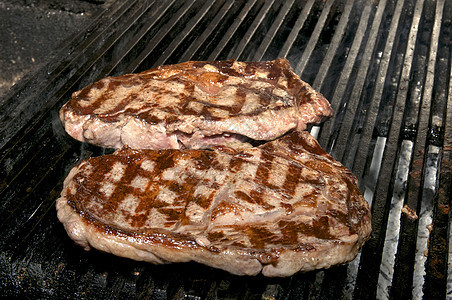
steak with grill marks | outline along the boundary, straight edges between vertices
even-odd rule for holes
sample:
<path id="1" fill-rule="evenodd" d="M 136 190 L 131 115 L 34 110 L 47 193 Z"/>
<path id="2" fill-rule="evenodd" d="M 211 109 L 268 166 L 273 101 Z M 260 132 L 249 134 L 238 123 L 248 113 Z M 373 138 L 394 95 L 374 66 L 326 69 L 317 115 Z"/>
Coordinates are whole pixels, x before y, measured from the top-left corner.
<path id="1" fill-rule="evenodd" d="M 333 113 L 328 101 L 295 74 L 286 59 L 278 59 L 273 61 L 262 62 L 214 61 L 191 61 L 179 64 L 163 66 L 137 74 L 130 74 L 117 77 L 107 77 L 74 93 L 72 98 L 60 109 L 60 117 L 67 132 L 73 137 L 78 140 L 109 148 L 120 148 L 126 145 L 134 149 L 204 148 L 215 145 L 247 140 L 273 140 L 294 129 L 302 130 L 312 123 L 319 123 Z"/>
<path id="2" fill-rule="evenodd" d="M 290 276 L 296 272 L 313 270 L 351 261 L 368 238 L 371 230 L 369 207 L 357 187 L 357 181 L 351 172 L 325 152 L 307 131 L 291 133 L 279 139 L 256 147 L 241 149 L 219 146 L 211 150 L 134 150 L 126 148 L 112 154 L 88 159 L 72 169 L 65 181 L 61 196 L 57 201 L 58 217 L 73 240 L 87 250 L 93 247 L 116 255 L 159 264 L 163 263 L 194 261 L 241 275 L 254 275 L 261 272 L 266 276 Z"/>

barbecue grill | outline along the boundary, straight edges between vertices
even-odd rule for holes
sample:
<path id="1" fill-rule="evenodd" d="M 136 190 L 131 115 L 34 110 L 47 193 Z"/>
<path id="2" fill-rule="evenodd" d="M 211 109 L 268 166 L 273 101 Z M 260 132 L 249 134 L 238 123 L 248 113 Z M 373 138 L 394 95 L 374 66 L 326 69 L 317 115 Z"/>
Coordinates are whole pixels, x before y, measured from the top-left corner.
<path id="1" fill-rule="evenodd" d="M 138 1 L 116 1 L 97 18 L 53 54 L 51 62 L 32 76 L 16 85 L 0 103 L 0 223 L 2 235 L 0 242 L 0 292 L 4 297 L 58 299 L 62 298 L 229 299 L 321 299 L 408 298 L 441 299 L 452 294 L 452 268 L 449 264 L 449 207 L 452 177 L 452 126 L 451 43 L 452 1 L 440 0 L 303 0 L 298 0 Z M 111 151 L 78 142 L 66 135 L 58 118 L 58 109 L 70 98 L 71 93 L 103 77 L 142 71 L 158 65 L 194 60 L 270 60 L 285 56 L 299 75 L 328 98 L 336 115 L 323 124 L 309 129 L 323 147 L 358 176 L 362 192 L 372 208 L 373 235 L 353 262 L 325 270 L 297 274 L 288 278 L 241 277 L 193 263 L 158 266 L 117 257 L 94 250 L 86 252 L 70 240 L 56 216 L 55 201 L 61 192 L 63 180 L 71 168 L 83 159 Z"/>

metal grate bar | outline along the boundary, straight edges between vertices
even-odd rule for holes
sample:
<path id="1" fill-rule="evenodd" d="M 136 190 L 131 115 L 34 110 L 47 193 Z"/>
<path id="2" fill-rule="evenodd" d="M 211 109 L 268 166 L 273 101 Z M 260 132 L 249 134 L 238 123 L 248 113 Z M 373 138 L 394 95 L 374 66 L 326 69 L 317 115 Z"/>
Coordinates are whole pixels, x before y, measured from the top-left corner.
<path id="1" fill-rule="evenodd" d="M 444 143 L 442 151 L 441 168 L 439 183 L 439 187 L 438 198 L 436 202 L 436 215 L 435 220 L 440 220 L 441 227 L 436 227 L 433 223 L 433 231 L 430 238 L 440 241 L 442 245 L 447 245 L 448 253 L 447 291 L 449 298 L 452 293 L 452 260 L 450 247 L 451 247 L 452 230 L 450 226 L 445 226 L 446 233 L 444 233 L 444 225 L 449 224 L 449 219 L 451 203 L 450 195 L 452 195 L 452 140 L 452 82 L 449 82 L 448 98 L 445 114 L 445 120 Z M 445 251 L 441 248 L 435 249 L 430 249 L 429 253 L 431 258 L 429 262 L 429 267 L 431 271 L 442 271 L 444 259 L 442 254 L 437 252 L 438 250 Z M 427 296 L 432 295 L 435 287 L 434 280 L 428 278 L 428 288 L 425 292 Z M 449 79 L 452 79 L 452 67 L 450 70 Z M 443 282 L 439 281 L 439 285 L 441 286 Z M 443 239 L 448 237 L 448 240 L 444 241 Z M 433 260 L 437 257 L 438 261 Z M 452 61 L 452 55 L 449 60 Z"/>
<path id="2" fill-rule="evenodd" d="M 258 0 L 251 0 L 250 2 L 246 2 L 240 13 L 234 22 L 228 30 L 224 36 L 213 51 L 212 51 L 207 60 L 213 60 L 217 59 L 220 54 L 220 52 L 224 49 L 226 45 L 231 39 L 234 34 L 240 25 L 245 19 L 253 6 L 254 6 L 257 1 Z"/>
<path id="3" fill-rule="evenodd" d="M 279 29 L 283 23 L 285 17 L 286 17 L 293 5 L 295 0 L 290 0 L 292 1 L 286 1 L 277 16 L 271 27 L 267 33 L 264 39 L 257 50 L 252 60 L 254 61 L 258 61 L 262 60 L 263 57 L 270 44 L 275 37 L 276 34 Z"/>
<path id="4" fill-rule="evenodd" d="M 127 72 L 128 73 L 136 72 L 138 67 L 142 64 L 151 52 L 154 51 L 157 46 L 162 40 L 173 28 L 195 3 L 194 1 L 188 1 L 180 8 L 168 22 L 148 43 L 148 46 L 128 65 Z"/>
<path id="5" fill-rule="evenodd" d="M 372 239 L 363 248 L 354 296 L 359 299 L 365 295 L 369 296 L 373 298 L 376 296 L 378 276 L 380 267 L 385 234 L 385 227 L 382 225 L 387 223 L 389 207 L 388 203 L 390 191 L 390 187 L 387 185 L 376 190 L 375 196 L 372 202 Z M 373 132 L 383 91 L 386 76 L 388 72 L 389 64 L 394 47 L 396 36 L 404 1 L 398 1 L 395 7 L 384 49 L 380 63 L 374 90 L 372 97 L 370 106 L 367 110 L 366 121 L 359 143 L 357 155 L 353 167 L 353 173 L 360 179 L 364 171 L 366 158 Z M 346 114 L 344 118 L 344 123 L 339 135 L 336 149 L 334 152 L 336 156 L 342 158 L 354 117 Z M 388 177 L 393 175 L 390 170 L 385 170 Z M 352 120 L 348 120 L 351 116 Z"/>
<path id="6" fill-rule="evenodd" d="M 398 89 L 393 111 L 391 125 L 386 142 L 381 167 L 382 170 L 393 170 L 396 163 L 396 159 L 400 156 L 400 168 L 397 174 L 396 178 L 405 178 L 408 167 L 403 161 L 403 158 L 409 153 L 411 148 L 406 143 L 406 147 L 401 147 L 399 155 L 394 155 L 398 151 L 401 128 L 412 68 L 416 38 L 423 9 L 424 1 L 419 0 L 416 4 L 409 34 L 407 40 L 406 50 L 404 56 L 403 66 L 398 84 Z M 381 271 L 378 282 L 379 288 L 377 292 L 377 297 L 388 296 L 389 288 L 392 280 L 394 264 L 395 252 L 398 240 L 398 236 L 392 237 L 394 231 L 398 231 L 394 229 L 399 225 L 403 199 L 397 196 L 403 188 L 395 186 L 392 198 L 391 210 L 389 215 L 388 228 L 386 229 L 385 244 L 383 248 L 383 253 L 382 266 L 379 268 L 386 271 Z M 383 172 L 379 178 L 376 190 L 380 189 L 384 186 L 389 186 L 394 180 L 392 172 Z"/>
<path id="7" fill-rule="evenodd" d="M 263 21 L 269 12 L 271 7 L 274 3 L 274 0 L 267 0 L 258 12 L 257 16 L 249 27 L 245 34 L 241 39 L 237 47 L 234 51 L 229 53 L 228 57 L 242 60 L 241 56 L 243 52 L 255 33 L 257 29 Z"/>
<path id="8" fill-rule="evenodd" d="M 445 135 L 443 150 L 443 157 L 441 161 L 441 167 L 439 191 L 434 202 L 435 207 L 434 209 L 433 228 L 430 237 L 429 250 L 427 259 L 424 292 L 425 299 L 441 299 L 445 298 L 447 285 L 446 277 L 447 271 L 447 236 L 449 216 L 451 173 L 450 161 L 445 160 L 450 155 L 448 146 L 451 140 L 446 138 L 450 136 L 450 98 L 451 87 L 449 81 L 449 93 L 447 105 Z M 433 89 L 435 81 L 435 68 L 441 24 L 441 18 L 444 9 L 445 1 L 441 0 L 437 3 L 433 28 L 431 45 L 428 59 L 427 72 L 422 102 L 422 111 L 430 111 L 431 107 L 431 101 L 434 93 Z M 415 139 L 420 141 L 419 150 L 422 150 L 421 146 L 427 141 L 427 132 L 430 122 L 429 116 L 424 113 L 419 116 L 418 136 Z M 413 163 L 413 168 L 417 167 Z M 448 66 L 450 67 L 450 61 Z"/>
<path id="9" fill-rule="evenodd" d="M 327 148 L 328 142 L 331 138 L 333 134 L 333 128 L 337 128 L 339 126 L 332 126 L 335 124 L 339 114 L 341 101 L 345 98 L 346 88 L 350 83 L 351 77 L 357 57 L 360 52 L 361 45 L 366 32 L 371 12 L 372 4 L 368 1 L 360 17 L 360 21 L 351 47 L 347 55 L 347 59 L 343 69 L 342 70 L 338 82 L 331 100 L 331 105 L 335 114 L 332 118 L 323 124 L 319 139 L 319 143 L 329 152 L 331 152 L 332 148 Z M 381 16 L 383 12 L 383 8 L 386 6 L 384 1 L 380 5 L 374 20 L 375 23 L 373 27 L 378 26 L 377 20 L 381 20 Z M 360 73 L 364 73 L 366 68 L 360 69 Z M 372 45 L 369 49 L 374 47 Z M 373 34 L 376 36 L 377 33 Z"/>
<path id="10" fill-rule="evenodd" d="M 390 62 L 400 18 L 405 1 L 397 1 L 395 9 L 392 16 L 390 28 L 388 30 L 388 35 L 383 53 L 379 65 L 377 79 L 372 97 L 370 106 L 367 110 L 365 125 L 362 132 L 359 144 L 359 149 L 368 149 L 374 128 L 383 91 L 384 85 Z M 334 151 L 337 157 L 342 158 L 344 153 L 345 148 L 352 125 L 354 117 L 346 114 L 343 121 L 343 125 L 339 134 L 337 146 Z M 353 167 L 353 171 L 358 178 L 362 178 L 364 171 L 368 154 L 366 151 L 360 151 L 357 154 Z M 347 112 L 352 113 L 348 109 Z"/>
<path id="11" fill-rule="evenodd" d="M 287 56 L 295 41 L 298 35 L 309 15 L 314 4 L 315 0 L 309 0 L 305 5 L 302 10 L 293 27 L 288 37 L 280 51 L 278 55 L 278 57 L 287 57 Z"/>
<path id="12" fill-rule="evenodd" d="M 430 43 L 430 50 L 423 93 L 418 122 L 418 126 L 408 180 L 406 205 L 417 212 L 421 212 L 419 202 L 423 194 L 424 184 L 424 179 L 426 174 L 427 162 L 427 147 L 426 143 L 429 130 L 430 118 L 433 94 L 435 67 L 437 58 L 438 42 L 444 5 L 444 1 L 438 1 L 437 3 Z M 415 257 L 417 229 L 418 221 L 412 221 L 404 214 L 401 219 L 401 227 L 400 240 L 397 252 L 396 261 L 396 267 L 394 271 L 394 276 L 393 287 L 390 292 L 396 297 L 409 294 L 412 289 L 414 264 L 413 263 Z M 443 290 L 445 291 L 445 280 Z"/>
<path id="13" fill-rule="evenodd" d="M 234 0 L 230 0 L 222 6 L 218 14 L 214 17 L 212 21 L 202 34 L 197 38 L 195 42 L 191 43 L 183 54 L 180 59 L 181 62 L 187 61 L 193 59 L 193 56 L 207 39 L 215 30 L 221 21 L 226 15 L 230 10 L 233 5 Z"/>
<path id="14" fill-rule="evenodd" d="M 314 89 L 320 90 L 322 86 L 328 71 L 334 58 L 339 46 L 340 42 L 341 42 L 345 32 L 353 6 L 356 1 L 354 0 L 347 0 L 342 14 L 339 22 L 335 30 L 335 32 L 327 52 L 321 64 L 316 77 L 312 85 Z"/>
<path id="15" fill-rule="evenodd" d="M 186 24 L 185 28 L 177 35 L 173 41 L 160 56 L 158 60 L 153 65 L 163 65 L 168 59 L 175 50 L 184 40 L 189 33 L 195 29 L 195 27 L 208 12 L 212 7 L 214 3 L 213 1 L 207 1 L 194 17 L 189 20 Z"/>
<path id="16" fill-rule="evenodd" d="M 161 18 L 173 5 L 176 0 L 171 0 L 167 2 L 160 2 L 157 7 L 153 8 L 151 12 L 145 16 L 145 20 L 140 21 L 147 26 L 143 26 L 139 32 L 135 33 L 133 39 L 130 39 L 122 43 L 123 46 L 119 48 L 119 52 L 116 56 L 99 74 L 100 77 L 108 75 L 113 76 L 120 75 L 117 73 L 123 72 L 123 70 L 119 71 L 121 63 L 125 61 L 127 56 L 137 45 L 142 38 L 159 22 Z M 138 18 L 132 18 L 132 21 L 137 22 L 141 20 Z"/>
<path id="17" fill-rule="evenodd" d="M 346 132 L 350 132 L 351 128 L 364 85 L 366 76 L 369 69 L 377 38 L 384 11 L 386 6 L 386 0 L 380 2 L 371 26 L 370 33 L 363 53 L 362 58 L 351 93 L 346 104 L 345 111 L 337 112 L 336 114 L 341 113 L 341 129 L 344 128 L 342 135 Z M 336 141 L 332 141 L 331 150 L 327 148 L 335 158 L 340 160 L 342 155 L 336 153 L 334 146 L 336 145 Z M 362 173 L 358 174 L 354 173 L 358 178 L 362 178 Z"/>
<path id="18" fill-rule="evenodd" d="M 330 12 L 332 6 L 335 0 L 328 0 L 325 5 L 313 31 L 306 47 L 303 53 L 301 58 L 298 63 L 294 69 L 297 74 L 301 75 L 308 62 L 308 60 L 314 50 L 325 23 Z"/>

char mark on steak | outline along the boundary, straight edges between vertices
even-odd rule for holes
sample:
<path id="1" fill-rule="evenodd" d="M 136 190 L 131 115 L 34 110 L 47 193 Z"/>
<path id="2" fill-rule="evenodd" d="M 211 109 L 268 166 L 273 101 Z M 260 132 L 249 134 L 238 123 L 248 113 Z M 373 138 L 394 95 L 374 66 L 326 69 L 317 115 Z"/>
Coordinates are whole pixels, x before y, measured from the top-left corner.
<path id="1" fill-rule="evenodd" d="M 241 149 L 221 146 L 208 150 L 134 150 L 126 148 L 109 155 L 91 158 L 73 168 L 65 181 L 61 196 L 57 201 L 58 217 L 73 240 L 87 250 L 92 247 L 124 257 L 156 263 L 195 261 L 239 275 L 254 275 L 261 272 L 266 276 L 289 276 L 297 272 L 329 267 L 352 260 L 369 236 L 371 229 L 369 205 L 363 198 L 357 186 L 357 181 L 351 172 L 325 152 L 307 131 L 295 132 L 257 147 Z"/>
<path id="2" fill-rule="evenodd" d="M 272 140 L 279 137 L 292 130 L 304 130 L 308 124 L 319 123 L 333 113 L 328 101 L 294 73 L 286 59 L 277 59 L 273 61 L 262 62 L 216 61 L 191 61 L 179 64 L 162 66 L 137 74 L 130 74 L 117 77 L 107 77 L 74 93 L 72 98 L 60 109 L 60 117 L 67 132 L 75 139 L 104 147 L 120 148 L 126 145 L 136 149 L 176 149 L 185 148 L 198 149 L 249 139 L 261 141 Z"/>

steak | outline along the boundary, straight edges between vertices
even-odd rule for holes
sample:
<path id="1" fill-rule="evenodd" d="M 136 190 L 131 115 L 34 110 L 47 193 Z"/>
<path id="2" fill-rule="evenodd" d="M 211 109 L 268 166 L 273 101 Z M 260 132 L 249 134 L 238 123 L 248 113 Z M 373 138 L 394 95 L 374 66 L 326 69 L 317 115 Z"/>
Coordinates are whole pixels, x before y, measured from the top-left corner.
<path id="1" fill-rule="evenodd" d="M 296 131 L 277 140 L 255 147 L 240 149 L 223 146 L 215 147 L 211 150 L 176 149 L 158 150 L 137 150 L 125 148 L 112 154 L 88 159 L 72 169 L 64 182 L 64 189 L 56 204 L 59 219 L 72 239 L 87 250 L 92 247 L 120 256 L 157 264 L 194 261 L 241 275 L 255 275 L 261 272 L 266 276 L 289 276 L 297 272 L 329 267 L 353 260 L 363 244 L 369 237 L 371 229 L 369 206 L 358 189 L 356 177 L 346 168 L 327 154 L 307 131 Z"/>
<path id="2" fill-rule="evenodd" d="M 117 77 L 107 77 L 73 94 L 72 98 L 60 109 L 60 117 L 67 132 L 77 140 L 109 148 L 120 148 L 126 145 L 136 149 L 177 149 L 184 148 L 199 149 L 227 143 L 242 142 L 249 139 L 260 141 L 273 140 L 294 129 L 304 130 L 308 124 L 319 123 L 333 113 L 328 101 L 294 73 L 286 59 L 277 59 L 273 61 L 262 62 L 214 61 L 191 61 L 179 64 L 162 66 L 137 74 L 130 74 Z"/>

